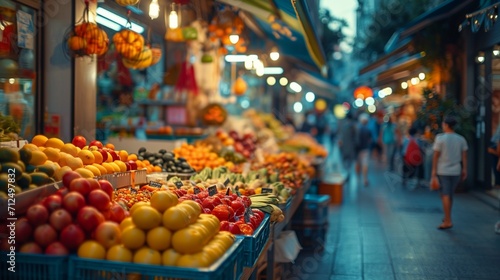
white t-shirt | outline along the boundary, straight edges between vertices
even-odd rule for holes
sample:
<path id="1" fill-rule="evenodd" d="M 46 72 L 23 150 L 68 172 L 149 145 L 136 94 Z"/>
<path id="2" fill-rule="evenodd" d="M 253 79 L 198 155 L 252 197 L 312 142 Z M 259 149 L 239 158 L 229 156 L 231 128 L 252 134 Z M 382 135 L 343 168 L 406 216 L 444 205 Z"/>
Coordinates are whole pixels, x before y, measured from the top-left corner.
<path id="1" fill-rule="evenodd" d="M 434 151 L 439 151 L 440 155 L 438 159 L 437 168 L 437 175 L 453 176 L 461 175 L 461 168 L 462 152 L 467 151 L 468 147 L 467 143 L 464 137 L 456 133 L 443 133 L 436 136 L 435 142 L 433 148 Z"/>

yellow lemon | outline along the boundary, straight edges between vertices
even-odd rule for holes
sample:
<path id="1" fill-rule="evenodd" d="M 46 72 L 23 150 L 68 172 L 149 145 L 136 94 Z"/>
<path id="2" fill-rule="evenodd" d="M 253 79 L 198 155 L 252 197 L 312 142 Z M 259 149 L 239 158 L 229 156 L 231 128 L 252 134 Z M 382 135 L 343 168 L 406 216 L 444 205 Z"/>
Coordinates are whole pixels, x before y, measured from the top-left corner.
<path id="1" fill-rule="evenodd" d="M 73 156 L 74 157 L 78 156 L 78 150 L 76 146 L 71 143 L 67 143 L 59 150 L 62 152 L 64 152 Z"/>
<path id="2" fill-rule="evenodd" d="M 31 143 L 39 147 L 44 146 L 48 140 L 48 138 L 44 135 L 35 135 L 31 141 Z"/>
<path id="3" fill-rule="evenodd" d="M 55 138 L 49 138 L 45 144 L 45 147 L 50 147 L 60 149 L 66 144 L 60 139 L 58 138 L 53 137 Z"/>
<path id="4" fill-rule="evenodd" d="M 78 153 L 78 157 L 82 160 L 83 164 L 88 165 L 93 164 L 95 160 L 94 154 L 89 150 L 83 150 Z"/>
<path id="5" fill-rule="evenodd" d="M 94 177 L 94 173 L 88 169 L 84 168 L 78 168 L 74 170 L 74 171 L 78 173 L 84 178 L 92 178 Z"/>
<path id="6" fill-rule="evenodd" d="M 58 162 L 60 158 L 60 150 L 55 148 L 49 147 L 48 147 L 43 150 L 43 153 L 45 153 L 48 159 L 54 162 Z"/>
<path id="7" fill-rule="evenodd" d="M 105 167 L 100 164 L 94 163 L 95 164 L 91 164 L 94 166 L 99 169 L 99 170 L 102 176 L 103 175 L 104 175 L 108 173 L 108 171 Z"/>
<path id="8" fill-rule="evenodd" d="M 96 178 L 96 176 L 100 176 L 102 175 L 99 169 L 96 167 L 92 165 L 87 165 L 83 168 L 90 170 L 93 174 Z"/>
<path id="9" fill-rule="evenodd" d="M 123 161 L 119 160 L 116 160 L 112 163 L 114 163 L 119 167 L 120 171 L 121 172 L 125 172 L 127 171 L 127 167 L 125 163 Z"/>
<path id="10" fill-rule="evenodd" d="M 29 163 L 32 165 L 43 165 L 48 158 L 47 156 L 44 152 L 37 150 L 33 151 L 32 152 L 32 156 Z"/>

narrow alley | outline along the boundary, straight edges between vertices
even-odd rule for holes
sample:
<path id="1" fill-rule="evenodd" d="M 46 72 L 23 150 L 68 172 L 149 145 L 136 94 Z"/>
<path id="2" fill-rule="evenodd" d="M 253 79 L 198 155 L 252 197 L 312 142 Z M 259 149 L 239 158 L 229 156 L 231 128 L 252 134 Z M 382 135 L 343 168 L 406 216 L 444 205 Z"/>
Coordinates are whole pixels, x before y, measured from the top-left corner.
<path id="1" fill-rule="evenodd" d="M 301 252 L 296 262 L 285 271 L 286 279 L 332 279 L 339 280 L 378 279 L 385 280 L 396 279 L 427 280 L 464 279 L 500 279 L 500 235 L 495 233 L 495 223 L 500 220 L 500 212 L 494 207 L 495 200 L 489 200 L 490 204 L 471 193 L 457 193 L 455 197 L 452 216 L 454 225 L 450 230 L 437 230 L 443 216 L 439 194 L 423 187 L 407 189 L 381 166 L 372 161 L 369 172 L 370 186 L 364 187 L 354 174 L 344 186 L 343 204 L 329 207 L 329 227 L 324 241 L 325 247 L 322 252 L 317 248 L 310 248 Z"/>

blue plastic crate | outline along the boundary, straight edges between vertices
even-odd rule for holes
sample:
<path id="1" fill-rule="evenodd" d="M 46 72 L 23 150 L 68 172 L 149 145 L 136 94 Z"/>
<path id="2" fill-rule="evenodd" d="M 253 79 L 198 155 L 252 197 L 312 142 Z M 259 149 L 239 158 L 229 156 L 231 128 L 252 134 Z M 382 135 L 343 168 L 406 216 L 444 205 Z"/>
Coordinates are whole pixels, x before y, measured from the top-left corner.
<path id="1" fill-rule="evenodd" d="M 68 279 L 67 269 L 68 257 L 66 256 L 57 256 L 38 254 L 28 254 L 16 252 L 15 259 L 15 271 L 14 273 L 8 270 L 10 264 L 6 262 L 11 258 L 6 254 L 9 253 L 1 251 L 0 279 L 18 280 L 64 280 Z"/>
<path id="2" fill-rule="evenodd" d="M 265 246 L 270 236 L 270 215 L 266 214 L 264 219 L 259 226 L 254 232 L 253 236 L 244 236 L 244 241 L 243 245 L 244 249 L 243 253 L 244 259 L 244 266 L 249 267 L 253 267 Z"/>
<path id="3" fill-rule="evenodd" d="M 118 280 L 125 279 L 157 280 L 184 279 L 202 280 L 229 279 L 239 279 L 243 271 L 243 253 L 242 238 L 237 238 L 232 246 L 222 257 L 209 267 L 198 269 L 156 265 L 152 265 L 120 262 L 79 258 L 72 256 L 69 260 L 69 279 L 74 280 L 105 280 L 114 279 Z"/>
<path id="4" fill-rule="evenodd" d="M 305 194 L 302 202 L 292 219 L 292 224 L 303 225 L 321 225 L 327 222 L 328 218 L 328 212 L 330 199 L 330 195 L 321 195 Z"/>

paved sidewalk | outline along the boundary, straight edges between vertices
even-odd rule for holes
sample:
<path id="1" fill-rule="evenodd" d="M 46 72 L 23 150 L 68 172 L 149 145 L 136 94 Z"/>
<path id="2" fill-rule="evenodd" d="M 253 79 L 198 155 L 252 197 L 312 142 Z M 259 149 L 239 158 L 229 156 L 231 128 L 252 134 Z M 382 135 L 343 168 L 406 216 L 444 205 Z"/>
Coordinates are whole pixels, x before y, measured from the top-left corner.
<path id="1" fill-rule="evenodd" d="M 443 216 L 440 199 L 437 192 L 431 192 L 426 188 L 406 189 L 396 181 L 392 186 L 387 182 L 393 182 L 382 167 L 377 167 L 373 161 L 369 169 L 370 187 L 364 187 L 354 175 L 344 187 L 343 205 L 331 206 L 329 210 L 329 227 L 324 241 L 325 249 L 321 253 L 317 248 L 307 251 L 302 251 L 295 263 L 289 267 L 283 279 L 334 279 L 338 280 L 379 279 L 387 280 L 396 279 L 432 279 L 500 279 L 500 235 L 495 233 L 494 226 L 500 218 L 500 214 L 497 210 L 468 193 L 455 194 L 453 214 L 454 228 L 444 231 L 436 229 Z"/>

